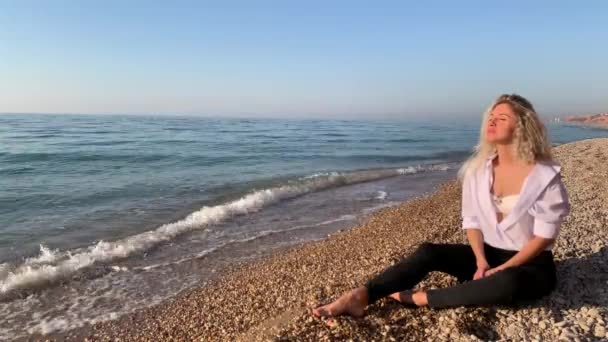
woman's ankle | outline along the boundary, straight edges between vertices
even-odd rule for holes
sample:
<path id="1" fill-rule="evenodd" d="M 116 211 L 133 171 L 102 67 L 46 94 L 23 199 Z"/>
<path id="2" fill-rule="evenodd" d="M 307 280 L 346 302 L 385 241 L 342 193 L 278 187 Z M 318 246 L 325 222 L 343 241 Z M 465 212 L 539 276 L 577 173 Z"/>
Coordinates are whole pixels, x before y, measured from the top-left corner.
<path id="1" fill-rule="evenodd" d="M 367 288 L 368 287 L 362 286 L 355 289 L 356 290 L 357 298 L 360 302 L 362 304 L 366 306 L 368 305 L 369 301 L 369 293 Z"/>
<path id="2" fill-rule="evenodd" d="M 428 300 L 426 291 L 421 290 L 413 293 L 411 297 L 413 303 L 418 306 L 424 306 L 428 305 Z"/>

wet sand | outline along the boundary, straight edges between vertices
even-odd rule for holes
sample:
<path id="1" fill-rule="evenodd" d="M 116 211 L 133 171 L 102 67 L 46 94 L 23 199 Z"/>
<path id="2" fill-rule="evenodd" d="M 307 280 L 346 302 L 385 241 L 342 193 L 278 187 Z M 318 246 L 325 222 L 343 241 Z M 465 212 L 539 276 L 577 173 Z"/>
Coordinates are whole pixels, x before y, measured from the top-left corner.
<path id="1" fill-rule="evenodd" d="M 606 340 L 606 323 L 608 316 L 608 139 L 590 139 L 562 145 L 554 149 L 557 161 L 562 165 L 562 176 L 572 204 L 572 212 L 564 223 L 554 251 L 558 267 L 558 287 L 551 295 L 535 303 L 517 308 L 462 308 L 438 310 L 405 307 L 391 300 L 382 299 L 367 308 L 365 317 L 359 318 L 341 316 L 333 320 L 312 317 L 309 310 L 318 303 L 327 303 L 347 290 L 364 284 L 367 279 L 411 252 L 423 241 L 467 243 L 460 221 L 460 184 L 454 180 L 440 185 L 433 194 L 413 199 L 396 206 L 379 210 L 351 229 L 333 235 L 324 240 L 306 243 L 250 263 L 236 266 L 220 278 L 203 287 L 184 292 L 171 300 L 120 318 L 57 335 L 31 337 L 36 340 L 88 340 L 197 341 L 254 341 L 259 340 L 292 341 L 377 340 L 381 341 L 494 340 Z M 428 288 L 455 285 L 455 278 L 439 273 L 433 273 L 418 286 Z"/>

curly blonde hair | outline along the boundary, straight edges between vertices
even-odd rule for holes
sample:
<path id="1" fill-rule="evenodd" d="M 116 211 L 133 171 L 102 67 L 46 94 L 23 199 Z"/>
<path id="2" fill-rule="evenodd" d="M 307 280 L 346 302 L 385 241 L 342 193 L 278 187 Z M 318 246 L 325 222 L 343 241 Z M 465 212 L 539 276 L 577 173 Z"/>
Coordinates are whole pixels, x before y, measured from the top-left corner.
<path id="1" fill-rule="evenodd" d="M 517 117 L 517 124 L 514 134 L 514 153 L 517 159 L 530 163 L 537 161 L 549 161 L 553 160 L 551 149 L 551 144 L 549 140 L 546 128 L 540 119 L 533 106 L 527 99 L 517 94 L 502 94 L 496 98 L 483 114 L 482 122 L 480 130 L 479 142 L 474 148 L 473 154 L 466 160 L 458 172 L 458 179 L 463 180 L 466 175 L 480 167 L 489 156 L 496 152 L 496 147 L 494 143 L 490 142 L 486 139 L 486 130 L 490 115 L 492 111 L 497 105 L 505 103 L 510 105 Z"/>

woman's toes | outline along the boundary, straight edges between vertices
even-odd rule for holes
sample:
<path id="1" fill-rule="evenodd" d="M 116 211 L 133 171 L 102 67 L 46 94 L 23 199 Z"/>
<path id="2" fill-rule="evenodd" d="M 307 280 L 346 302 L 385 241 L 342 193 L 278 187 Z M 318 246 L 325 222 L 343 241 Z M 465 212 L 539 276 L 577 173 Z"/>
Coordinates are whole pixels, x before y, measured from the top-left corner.
<path id="1" fill-rule="evenodd" d="M 316 308 L 312 311 L 314 316 L 318 317 L 325 316 L 332 316 L 331 313 L 331 312 L 328 308 L 327 309 L 328 305 L 324 305 Z"/>

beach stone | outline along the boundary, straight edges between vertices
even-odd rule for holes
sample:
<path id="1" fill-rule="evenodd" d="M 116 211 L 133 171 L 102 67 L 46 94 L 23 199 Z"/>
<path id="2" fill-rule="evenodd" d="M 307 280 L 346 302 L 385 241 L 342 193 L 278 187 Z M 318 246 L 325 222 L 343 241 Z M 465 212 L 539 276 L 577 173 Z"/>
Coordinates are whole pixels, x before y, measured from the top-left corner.
<path id="1" fill-rule="evenodd" d="M 564 327 L 566 325 L 566 321 L 564 320 L 565 321 L 561 321 L 554 324 L 555 327 Z"/>
<path id="2" fill-rule="evenodd" d="M 562 330 L 561 335 L 572 339 L 576 336 L 569 328 L 566 328 Z"/>
<path id="3" fill-rule="evenodd" d="M 505 334 L 508 335 L 506 336 L 511 338 L 518 335 L 514 327 L 513 326 L 510 326 L 506 329 Z"/>
<path id="4" fill-rule="evenodd" d="M 602 338 L 603 337 L 608 337 L 606 334 L 606 330 L 604 327 L 600 326 L 596 326 L 594 330 L 594 336 Z"/>
<path id="5" fill-rule="evenodd" d="M 594 308 L 592 308 L 587 311 L 587 316 L 594 318 L 597 318 L 599 316 L 599 312 L 598 309 Z"/>

